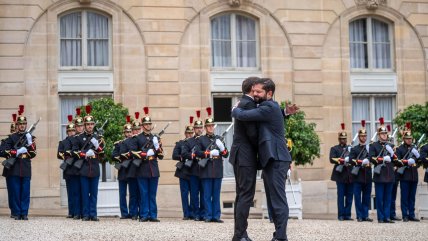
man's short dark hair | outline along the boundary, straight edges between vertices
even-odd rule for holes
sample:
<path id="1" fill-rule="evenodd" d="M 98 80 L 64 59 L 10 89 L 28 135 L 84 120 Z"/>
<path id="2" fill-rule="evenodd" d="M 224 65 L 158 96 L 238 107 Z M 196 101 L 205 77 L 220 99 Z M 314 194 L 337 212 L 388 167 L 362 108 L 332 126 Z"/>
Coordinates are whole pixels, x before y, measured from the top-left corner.
<path id="1" fill-rule="evenodd" d="M 254 84 L 261 84 L 264 86 L 261 88 L 267 92 L 272 91 L 272 96 L 275 92 L 275 83 L 269 78 L 261 78 Z"/>
<path id="2" fill-rule="evenodd" d="M 253 86 L 256 82 L 257 81 L 261 78 L 257 77 L 251 76 L 253 77 L 249 77 L 245 79 L 242 83 L 242 92 L 243 94 L 247 94 L 251 92 Z"/>

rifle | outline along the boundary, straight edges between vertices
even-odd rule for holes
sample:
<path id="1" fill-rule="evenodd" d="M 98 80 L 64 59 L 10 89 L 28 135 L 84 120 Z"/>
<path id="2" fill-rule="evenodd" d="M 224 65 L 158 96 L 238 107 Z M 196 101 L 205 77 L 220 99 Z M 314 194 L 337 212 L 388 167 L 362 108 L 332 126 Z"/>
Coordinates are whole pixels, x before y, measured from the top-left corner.
<path id="1" fill-rule="evenodd" d="M 405 154 L 403 158 L 405 160 L 409 160 L 407 159 L 413 158 L 413 152 L 410 151 L 414 148 L 418 148 L 422 142 L 425 136 L 425 134 L 423 134 L 419 139 L 416 144 L 412 145 L 408 150 L 406 154 Z M 403 166 L 399 168 L 398 167 L 397 172 L 398 174 L 403 175 L 405 170 L 406 169 L 410 166 Z"/>
<path id="2" fill-rule="evenodd" d="M 376 174 L 380 174 L 381 172 L 382 167 L 386 166 L 384 161 L 383 163 L 382 161 L 382 164 L 380 164 L 374 167 L 373 172 Z M 382 156 L 385 150 L 385 146 L 390 143 L 385 143 L 382 148 L 380 152 L 376 158 L 376 162 L 378 159 L 381 155 L 382 153 Z"/>
<path id="3" fill-rule="evenodd" d="M 370 141 L 370 143 L 373 143 L 374 142 L 377 135 L 377 130 L 372 137 Z"/>
<path id="4" fill-rule="evenodd" d="M 210 158 L 208 157 L 206 158 L 202 158 L 198 163 L 199 166 L 203 168 L 205 167 L 208 162 L 208 161 Z M 229 126 L 220 136 L 220 140 L 223 140 L 226 135 L 231 128 L 233 127 L 234 123 L 232 122 Z M 214 145 L 217 139 L 218 138 L 214 138 L 211 142 L 207 147 L 205 151 L 206 152 L 210 150 Z"/>
<path id="5" fill-rule="evenodd" d="M 193 160 L 192 159 L 188 160 L 190 159 L 186 159 L 185 162 L 185 164 L 184 165 L 189 168 L 191 168 L 192 164 L 193 164 Z M 196 146 L 196 145 L 192 148 L 191 152 L 191 156 L 193 156 L 195 152 Z"/>
<path id="6" fill-rule="evenodd" d="M 342 152 L 339 158 L 331 158 L 335 161 L 339 161 L 342 157 L 343 158 L 347 152 L 347 150 L 349 146 L 348 144 L 346 147 L 344 147 Z M 340 164 L 334 169 L 338 172 L 341 173 L 343 172 L 343 168 L 345 164 Z"/>
<path id="7" fill-rule="evenodd" d="M 91 141 L 91 140 L 93 137 L 94 133 L 90 135 L 80 150 L 80 152 L 81 152 L 86 149 L 86 147 L 89 143 L 89 149 L 91 149 L 93 145 Z M 79 158 L 79 159 L 75 161 L 73 165 L 80 170 L 83 164 L 84 160 L 83 158 Z"/>
<path id="8" fill-rule="evenodd" d="M 146 151 L 153 148 L 154 144 L 153 143 L 153 138 L 149 140 L 151 141 L 146 142 L 146 143 L 142 149 L 143 151 L 146 150 Z M 168 128 L 171 123 L 172 122 L 168 122 L 164 128 L 156 135 L 153 136 L 155 136 L 159 139 L 164 134 L 166 129 Z M 138 158 L 139 159 L 135 159 L 131 162 L 136 166 L 139 167 L 141 164 L 143 160 Z"/>
<path id="9" fill-rule="evenodd" d="M 36 128 L 38 124 L 41 119 L 41 116 L 35 123 L 31 125 L 28 129 L 20 138 L 15 144 L 13 147 L 14 150 L 18 150 L 20 148 L 24 146 L 27 141 L 26 139 L 26 135 L 27 133 L 32 134 Z M 15 164 L 17 157 L 10 157 L 2 162 L 2 165 L 7 169 L 9 169 Z"/>
<path id="10" fill-rule="evenodd" d="M 360 161 L 362 155 L 363 156 L 365 157 L 367 154 L 367 149 L 365 145 L 360 152 L 357 157 L 357 160 L 355 161 L 357 164 L 357 165 L 352 168 L 351 173 L 352 174 L 356 176 L 357 176 L 362 165 L 358 165 L 358 161 L 359 159 Z"/>
<path id="11" fill-rule="evenodd" d="M 108 121 L 108 119 L 106 119 L 102 126 L 98 128 L 97 126 L 95 134 L 97 134 L 99 136 L 103 136 L 104 134 L 104 128 Z M 96 126 L 98 123 L 97 121 L 97 123 Z"/>

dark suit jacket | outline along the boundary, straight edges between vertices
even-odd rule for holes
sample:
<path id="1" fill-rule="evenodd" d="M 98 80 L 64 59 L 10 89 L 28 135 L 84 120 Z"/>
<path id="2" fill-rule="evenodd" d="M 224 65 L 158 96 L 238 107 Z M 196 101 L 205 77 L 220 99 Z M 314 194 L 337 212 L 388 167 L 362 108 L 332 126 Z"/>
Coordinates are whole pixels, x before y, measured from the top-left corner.
<path id="1" fill-rule="evenodd" d="M 255 121 L 259 122 L 259 133 L 258 137 L 259 149 L 259 157 L 262 167 L 265 167 L 269 161 L 273 160 L 282 161 L 291 161 L 291 157 L 286 145 L 284 123 L 284 116 L 278 103 L 272 100 L 268 100 L 261 103 L 258 108 L 251 110 L 244 110 L 240 108 L 235 108 L 232 113 L 232 117 L 244 121 Z"/>
<path id="2" fill-rule="evenodd" d="M 257 122 L 243 121 L 235 119 L 234 128 L 233 142 L 231 148 L 229 161 L 233 166 L 238 160 L 239 166 L 257 166 L 258 133 L 257 126 Z M 246 95 L 243 95 L 237 108 L 241 108 L 244 110 L 249 110 L 257 108 L 255 101 L 250 97 Z"/>

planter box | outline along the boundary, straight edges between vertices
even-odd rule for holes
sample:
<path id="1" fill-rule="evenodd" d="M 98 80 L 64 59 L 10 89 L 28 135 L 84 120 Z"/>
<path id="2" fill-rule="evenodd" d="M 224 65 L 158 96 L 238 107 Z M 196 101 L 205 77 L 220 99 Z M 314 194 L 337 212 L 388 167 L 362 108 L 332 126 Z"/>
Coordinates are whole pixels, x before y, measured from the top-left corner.
<path id="1" fill-rule="evenodd" d="M 302 219 L 302 188 L 301 181 L 300 177 L 296 183 L 296 181 L 292 181 L 292 185 L 290 185 L 290 183 L 287 179 L 286 184 L 286 191 L 287 201 L 289 208 L 289 217 L 293 217 L 298 219 Z M 262 208 L 262 218 L 268 218 L 268 212 L 267 205 L 266 196 L 264 188 L 262 190 L 263 197 Z M 293 195 L 293 190 L 294 192 L 294 198 Z"/>
<path id="2" fill-rule="evenodd" d="M 97 210 L 98 216 L 120 216 L 119 199 L 118 181 L 114 182 L 100 182 L 99 184 L 98 191 Z"/>
<path id="3" fill-rule="evenodd" d="M 419 218 L 426 219 L 428 219 L 428 188 L 427 183 L 423 182 L 420 182 L 422 183 L 418 185 L 417 192 L 418 193 L 417 202 L 419 204 L 417 207 L 417 209 L 419 213 Z"/>

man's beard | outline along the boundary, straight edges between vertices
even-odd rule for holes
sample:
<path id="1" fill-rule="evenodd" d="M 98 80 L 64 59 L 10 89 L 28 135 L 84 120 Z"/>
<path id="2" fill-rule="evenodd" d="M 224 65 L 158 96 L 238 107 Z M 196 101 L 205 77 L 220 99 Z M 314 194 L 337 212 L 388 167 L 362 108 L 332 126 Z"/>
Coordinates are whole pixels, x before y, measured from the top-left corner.
<path id="1" fill-rule="evenodd" d="M 256 103 L 260 104 L 265 101 L 267 100 L 266 96 L 262 97 L 255 97 L 255 99 Z"/>

